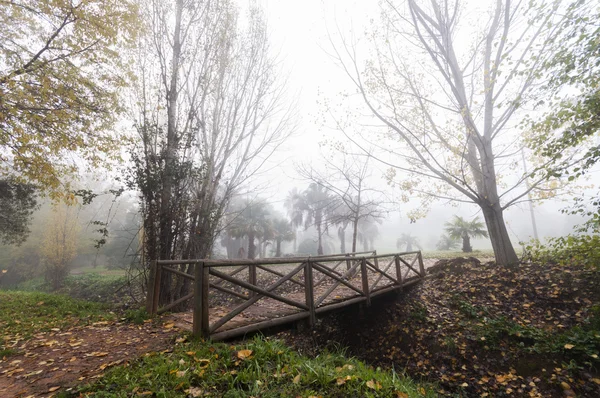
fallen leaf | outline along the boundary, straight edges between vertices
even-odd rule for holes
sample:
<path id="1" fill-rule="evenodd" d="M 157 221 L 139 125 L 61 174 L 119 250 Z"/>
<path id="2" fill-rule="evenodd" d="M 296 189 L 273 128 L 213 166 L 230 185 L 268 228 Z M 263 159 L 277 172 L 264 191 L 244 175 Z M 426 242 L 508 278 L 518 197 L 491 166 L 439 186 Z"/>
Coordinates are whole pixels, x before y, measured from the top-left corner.
<path id="1" fill-rule="evenodd" d="M 406 393 L 398 391 L 395 392 L 397 398 L 409 398 L 409 395 Z"/>
<path id="2" fill-rule="evenodd" d="M 53 392 L 58 390 L 59 388 L 60 390 L 60 386 L 52 386 L 54 387 L 50 387 L 48 390 L 48 392 Z"/>
<path id="3" fill-rule="evenodd" d="M 564 347 L 565 349 L 569 349 L 569 350 L 575 347 L 573 344 L 565 344 Z"/>
<path id="4" fill-rule="evenodd" d="M 245 349 L 246 350 L 241 350 L 237 352 L 237 356 L 238 358 L 243 360 L 249 358 L 252 354 L 253 352 L 254 351 Z"/>
<path id="5" fill-rule="evenodd" d="M 293 378 L 293 382 L 294 384 L 298 384 L 300 381 L 301 375 L 299 374 Z"/>
<path id="6" fill-rule="evenodd" d="M 203 395 L 203 391 L 201 388 L 197 387 L 191 387 L 183 392 L 194 398 L 199 397 Z"/>

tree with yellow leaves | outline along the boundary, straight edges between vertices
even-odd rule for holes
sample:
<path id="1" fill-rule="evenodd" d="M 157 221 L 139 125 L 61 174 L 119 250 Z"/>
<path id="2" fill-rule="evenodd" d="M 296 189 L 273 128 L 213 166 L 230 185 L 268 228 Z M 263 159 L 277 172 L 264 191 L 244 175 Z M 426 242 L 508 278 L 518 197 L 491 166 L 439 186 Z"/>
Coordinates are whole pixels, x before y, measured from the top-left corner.
<path id="1" fill-rule="evenodd" d="M 32 183 L 56 195 L 64 190 L 61 180 L 64 174 L 76 172 L 78 166 L 71 156 L 64 155 L 75 153 L 96 165 L 113 152 L 116 142 L 112 127 L 119 112 L 118 90 L 126 84 L 119 50 L 135 37 L 139 28 L 136 5 L 130 0 L 0 0 L 0 135 L 0 177 L 10 176 Z"/>
<path id="2" fill-rule="evenodd" d="M 79 227 L 77 223 L 76 208 L 65 204 L 56 204 L 53 209 L 52 215 L 49 219 L 47 226 L 46 233 L 43 241 L 42 252 L 45 264 L 46 280 L 51 283 L 54 290 L 60 288 L 70 269 L 70 264 L 77 254 Z"/>

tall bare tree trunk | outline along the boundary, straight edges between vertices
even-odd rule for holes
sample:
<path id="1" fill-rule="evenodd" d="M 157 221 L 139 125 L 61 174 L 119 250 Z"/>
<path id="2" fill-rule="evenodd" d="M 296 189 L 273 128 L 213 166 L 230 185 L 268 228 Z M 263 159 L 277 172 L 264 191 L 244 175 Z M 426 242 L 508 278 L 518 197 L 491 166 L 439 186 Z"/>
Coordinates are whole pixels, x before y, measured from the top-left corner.
<path id="1" fill-rule="evenodd" d="M 166 94 L 167 106 L 167 141 L 165 159 L 165 166 L 163 178 L 161 197 L 160 216 L 159 214 L 160 224 L 159 259 L 170 259 L 172 251 L 173 236 L 172 229 L 173 217 L 172 213 L 173 193 L 173 187 L 177 149 L 177 121 L 178 79 L 181 51 L 181 23 L 183 8 L 183 0 L 176 0 L 175 5 L 176 9 L 175 24 L 173 32 L 173 50 L 169 88 Z M 160 301 L 164 303 L 170 301 L 171 289 L 171 274 L 165 274 L 161 280 L 161 296 Z"/>

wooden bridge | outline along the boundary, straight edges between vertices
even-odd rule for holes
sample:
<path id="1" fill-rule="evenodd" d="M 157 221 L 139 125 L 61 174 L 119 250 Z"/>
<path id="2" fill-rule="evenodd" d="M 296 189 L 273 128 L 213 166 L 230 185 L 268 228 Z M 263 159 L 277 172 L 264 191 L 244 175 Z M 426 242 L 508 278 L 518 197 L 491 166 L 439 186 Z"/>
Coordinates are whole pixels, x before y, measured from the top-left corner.
<path id="1" fill-rule="evenodd" d="M 310 325 L 314 324 L 317 315 L 357 303 L 364 303 L 369 307 L 373 297 L 393 291 L 400 290 L 421 280 L 426 275 L 420 251 L 378 255 L 375 251 L 311 257 L 271 258 L 252 260 L 161 260 L 153 263 L 150 275 L 147 302 L 147 311 L 152 314 L 159 314 L 183 306 L 187 300 L 192 300 L 193 317 L 188 314 L 176 314 L 182 321 L 192 325 L 193 335 L 220 340 L 242 335 L 275 326 L 306 319 Z M 193 292 L 175 301 L 159 307 L 160 288 L 165 285 L 166 272 L 171 274 L 169 286 L 175 286 L 179 277 L 194 285 Z"/>

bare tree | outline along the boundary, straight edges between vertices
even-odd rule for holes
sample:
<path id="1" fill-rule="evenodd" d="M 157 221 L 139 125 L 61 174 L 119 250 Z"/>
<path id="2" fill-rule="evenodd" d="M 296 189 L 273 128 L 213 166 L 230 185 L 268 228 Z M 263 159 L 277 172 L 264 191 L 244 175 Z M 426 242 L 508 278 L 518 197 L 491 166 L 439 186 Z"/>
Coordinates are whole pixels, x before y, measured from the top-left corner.
<path id="1" fill-rule="evenodd" d="M 273 153 L 293 131 L 293 108 L 285 97 L 285 80 L 281 80 L 276 61 L 269 46 L 265 19 L 260 9 L 252 4 L 243 23 L 237 7 L 232 0 L 198 2 L 185 0 L 160 1 L 156 0 L 143 1 L 149 34 L 140 44 L 137 102 L 139 109 L 134 117 L 141 138 L 134 154 L 134 183 L 142 192 L 141 198 L 145 215 L 146 260 L 180 258 L 205 258 L 210 256 L 215 242 L 222 229 L 221 220 L 231 196 L 263 167 Z"/>
<path id="2" fill-rule="evenodd" d="M 363 70 L 357 54 L 356 42 L 334 46 L 334 56 L 354 83 L 372 118 L 382 124 L 384 132 L 375 139 L 371 136 L 364 137 L 371 145 L 378 145 L 377 158 L 390 166 L 389 179 L 394 181 L 399 171 L 409 177 L 402 183 L 405 190 L 439 198 L 475 203 L 482 209 L 498 265 L 518 264 L 518 258 L 510 241 L 504 219 L 504 209 L 527 198 L 528 193 L 533 191 L 546 192 L 551 188 L 551 176 L 541 164 L 529 173 L 516 170 L 518 157 L 523 144 L 515 129 L 519 121 L 521 108 L 531 99 L 531 93 L 541 77 L 539 72 L 545 60 L 552 55 L 545 52 L 554 28 L 544 20 L 529 23 L 526 3 L 496 0 L 489 10 L 478 9 L 469 15 L 462 1 L 436 0 L 425 2 L 409 0 L 401 4 L 387 0 L 383 2 L 383 26 L 368 39 L 375 54 Z M 506 177 L 510 171 L 514 177 Z"/>
<path id="3" fill-rule="evenodd" d="M 372 174 L 369 168 L 369 162 L 370 156 L 359 156 L 342 153 L 339 163 L 324 156 L 325 167 L 321 170 L 311 166 L 302 165 L 298 166 L 298 171 L 301 176 L 321 186 L 336 199 L 329 212 L 326 222 L 330 225 L 338 225 L 338 236 L 342 242 L 345 242 L 345 229 L 347 225 L 352 225 L 352 252 L 356 252 L 359 224 L 361 220 L 380 221 L 386 213 L 386 207 L 387 201 L 382 191 L 374 188 L 368 184 L 368 180 L 372 178 Z M 342 253 L 346 245 L 342 243 Z"/>

